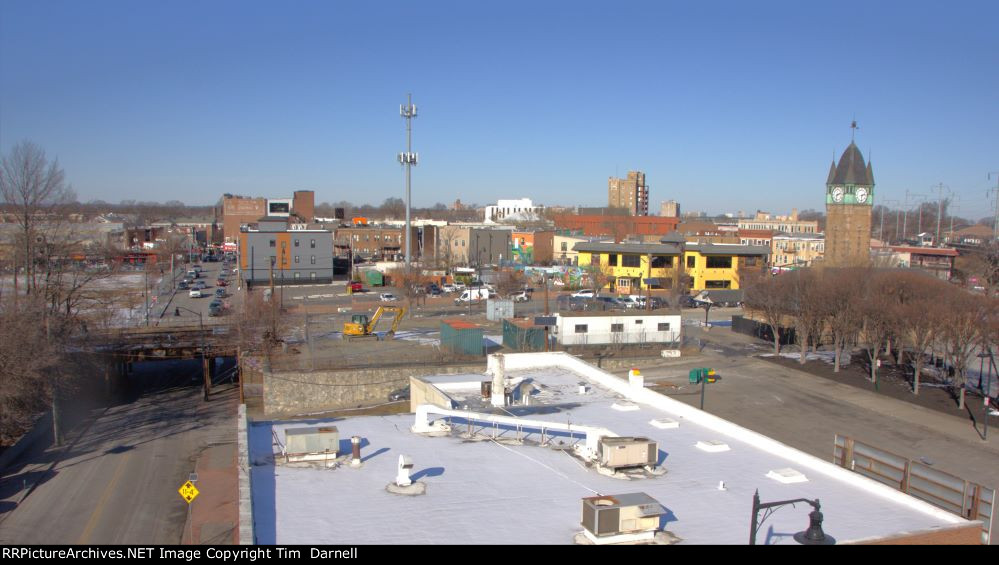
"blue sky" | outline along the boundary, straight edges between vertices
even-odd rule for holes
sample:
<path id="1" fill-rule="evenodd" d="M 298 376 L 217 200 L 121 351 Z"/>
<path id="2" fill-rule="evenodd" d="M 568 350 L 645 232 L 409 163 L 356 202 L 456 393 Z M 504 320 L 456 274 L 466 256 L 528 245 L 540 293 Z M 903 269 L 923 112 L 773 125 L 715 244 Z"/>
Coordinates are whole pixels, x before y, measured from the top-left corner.
<path id="1" fill-rule="evenodd" d="M 876 201 L 904 198 L 906 192 L 930 195 L 932 186 L 942 182 L 958 196 L 956 213 L 977 218 L 990 215 L 987 172 L 999 170 L 999 2 L 518 2 L 173 1 L 168 2 L 5 0 L 0 5 L 0 152 L 28 138 L 58 157 L 81 200 L 180 200 L 193 204 L 213 203 L 223 192 L 280 197 L 299 189 L 315 189 L 317 201 L 373 203 L 404 195 L 404 175 L 395 155 L 405 149 L 405 125 L 397 110 L 410 91 L 419 109 L 412 138 L 421 163 L 413 172 L 413 205 L 528 197 L 545 204 L 605 206 L 607 178 L 635 168 L 646 172 L 653 211 L 665 199 L 677 199 L 684 210 L 723 212 L 823 208 L 828 163 L 850 143 L 850 121 L 857 116 L 857 145 L 874 160 Z"/>

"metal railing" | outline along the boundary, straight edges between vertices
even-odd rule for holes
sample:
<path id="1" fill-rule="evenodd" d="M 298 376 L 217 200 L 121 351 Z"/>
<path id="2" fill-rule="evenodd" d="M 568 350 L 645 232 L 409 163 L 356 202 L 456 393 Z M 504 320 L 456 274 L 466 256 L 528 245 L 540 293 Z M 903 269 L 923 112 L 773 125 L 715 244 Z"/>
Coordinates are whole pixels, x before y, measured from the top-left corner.
<path id="1" fill-rule="evenodd" d="M 889 486 L 947 511 L 971 520 L 982 520 L 982 543 L 988 545 L 991 538 L 996 490 L 935 469 L 924 463 L 912 460 L 855 440 L 849 437 L 836 434 L 834 442 L 833 462 L 837 465 Z"/>

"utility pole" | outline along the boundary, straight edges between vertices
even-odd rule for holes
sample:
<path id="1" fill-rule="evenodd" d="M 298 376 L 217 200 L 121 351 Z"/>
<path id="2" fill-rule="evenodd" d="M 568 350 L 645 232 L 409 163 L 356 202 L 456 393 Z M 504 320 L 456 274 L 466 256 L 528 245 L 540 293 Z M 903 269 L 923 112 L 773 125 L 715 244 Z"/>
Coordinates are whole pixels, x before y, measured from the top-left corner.
<path id="1" fill-rule="evenodd" d="M 550 314 L 549 305 L 549 291 L 548 287 L 549 283 L 549 275 L 546 271 L 544 275 L 545 295 L 545 315 L 547 318 Z M 550 351 L 550 342 L 549 327 L 546 323 L 545 328 L 545 351 L 548 352 Z"/>
<path id="2" fill-rule="evenodd" d="M 999 236 L 999 172 L 994 171 L 987 174 L 990 181 L 993 175 L 997 175 L 997 187 L 990 189 L 987 193 L 987 197 L 991 194 L 996 195 L 995 215 L 993 231 L 993 239 Z"/>
<path id="3" fill-rule="evenodd" d="M 411 262 L 411 167 L 418 163 L 418 154 L 412 152 L 411 135 L 411 120 L 417 116 L 417 110 L 416 106 L 412 104 L 412 97 L 409 93 L 407 105 L 400 105 L 400 115 L 407 121 L 407 151 L 398 155 L 398 161 L 406 167 L 406 208 L 405 237 L 406 241 L 405 254 L 405 269 L 409 271 Z"/>
<path id="4" fill-rule="evenodd" d="M 942 194 L 945 187 L 941 182 L 937 187 L 938 193 L 938 213 L 936 233 L 935 242 L 935 246 L 940 246 L 940 231 L 941 227 L 942 205 L 943 203 Z M 949 187 L 946 187 L 949 193 L 950 192 Z"/>
<path id="5" fill-rule="evenodd" d="M 149 312 L 148 289 L 148 262 L 144 261 L 144 289 L 145 311 L 145 324 L 148 328 L 149 324 Z"/>

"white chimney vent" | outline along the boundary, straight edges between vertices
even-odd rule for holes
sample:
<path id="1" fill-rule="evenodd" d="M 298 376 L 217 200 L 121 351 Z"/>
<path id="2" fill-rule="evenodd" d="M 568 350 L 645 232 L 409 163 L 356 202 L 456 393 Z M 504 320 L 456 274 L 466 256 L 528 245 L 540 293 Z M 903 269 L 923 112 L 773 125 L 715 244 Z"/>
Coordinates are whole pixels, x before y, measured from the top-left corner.
<path id="1" fill-rule="evenodd" d="M 395 482 L 396 485 L 402 487 L 408 486 L 412 484 L 410 477 L 410 472 L 414 465 L 410 456 L 400 455 L 399 459 L 397 475 Z"/>

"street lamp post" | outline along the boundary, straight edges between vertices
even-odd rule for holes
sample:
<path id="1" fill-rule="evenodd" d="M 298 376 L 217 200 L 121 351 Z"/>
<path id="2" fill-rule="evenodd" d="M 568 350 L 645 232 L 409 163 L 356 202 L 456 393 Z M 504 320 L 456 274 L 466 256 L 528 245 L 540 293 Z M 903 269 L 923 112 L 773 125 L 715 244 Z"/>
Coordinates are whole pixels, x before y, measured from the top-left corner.
<path id="1" fill-rule="evenodd" d="M 822 529 L 823 516 L 820 510 L 821 506 L 818 499 L 813 500 L 802 498 L 775 502 L 761 503 L 758 490 L 754 493 L 753 502 L 753 510 L 751 528 L 750 545 L 756 545 L 756 539 L 759 526 L 780 507 L 787 505 L 793 505 L 799 502 L 806 503 L 812 506 L 814 510 L 809 514 L 810 520 L 809 527 L 805 531 L 794 534 L 794 540 L 803 545 L 831 545 L 835 543 L 834 538 L 825 534 Z M 761 510 L 765 510 L 762 519 L 758 518 Z"/>

